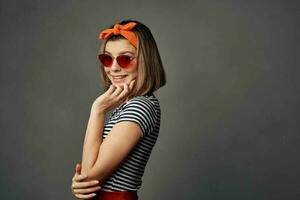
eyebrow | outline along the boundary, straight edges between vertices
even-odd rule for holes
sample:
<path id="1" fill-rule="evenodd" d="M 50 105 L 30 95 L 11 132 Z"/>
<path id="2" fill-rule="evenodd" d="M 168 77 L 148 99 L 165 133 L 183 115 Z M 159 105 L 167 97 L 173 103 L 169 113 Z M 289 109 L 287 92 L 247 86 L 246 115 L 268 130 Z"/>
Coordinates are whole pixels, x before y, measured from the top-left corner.
<path id="1" fill-rule="evenodd" d="M 134 53 L 130 51 L 122 51 L 118 53 L 121 54 L 129 53 L 133 55 L 134 55 Z M 111 55 L 111 53 L 107 51 L 104 52 L 107 53 Z"/>

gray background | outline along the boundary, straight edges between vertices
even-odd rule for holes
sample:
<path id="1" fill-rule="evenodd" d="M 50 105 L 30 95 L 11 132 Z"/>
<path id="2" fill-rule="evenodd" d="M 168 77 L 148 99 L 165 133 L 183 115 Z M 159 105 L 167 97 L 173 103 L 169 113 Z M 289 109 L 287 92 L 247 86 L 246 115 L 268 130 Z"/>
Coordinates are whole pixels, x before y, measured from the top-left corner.
<path id="1" fill-rule="evenodd" d="M 102 94 L 96 55 L 100 44 L 98 32 L 119 20 L 130 18 L 140 20 L 150 28 L 157 42 L 167 75 L 167 85 L 156 92 L 161 104 L 162 116 L 160 136 L 147 165 L 139 195 L 141 200 L 186 199 L 190 200 L 207 199 L 300 199 L 299 121 L 300 82 L 299 77 L 299 3 L 295 1 L 230 0 L 226 1 L 160 1 L 133 0 L 125 1 L 65 1 L 25 1 L 7 0 L 1 2 L 0 10 L 1 34 L 1 96 L 0 189 L 1 199 L 74 199 L 70 191 L 70 185 L 76 162 L 80 161 L 83 141 L 91 104 L 96 97 Z"/>

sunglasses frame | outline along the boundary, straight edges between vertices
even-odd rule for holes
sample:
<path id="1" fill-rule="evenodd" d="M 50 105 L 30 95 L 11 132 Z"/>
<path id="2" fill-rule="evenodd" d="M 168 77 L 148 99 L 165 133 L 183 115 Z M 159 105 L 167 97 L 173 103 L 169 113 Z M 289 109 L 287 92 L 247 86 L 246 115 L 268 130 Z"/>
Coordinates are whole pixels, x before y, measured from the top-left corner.
<path id="1" fill-rule="evenodd" d="M 118 55 L 116 58 L 110 55 L 105 53 L 100 53 L 102 54 L 98 54 L 97 57 L 100 62 L 101 62 L 103 66 L 108 68 L 112 66 L 114 60 L 116 59 L 117 62 L 120 67 L 125 69 L 129 67 L 131 63 L 136 57 L 131 56 L 127 55 Z M 105 62 L 102 62 L 101 57 L 102 56 L 109 56 L 111 59 L 112 60 L 110 65 L 108 66 L 103 63 Z M 120 64 L 123 62 L 119 61 L 121 60 L 119 59 L 123 57 L 129 57 L 130 59 L 130 60 L 127 65 Z"/>

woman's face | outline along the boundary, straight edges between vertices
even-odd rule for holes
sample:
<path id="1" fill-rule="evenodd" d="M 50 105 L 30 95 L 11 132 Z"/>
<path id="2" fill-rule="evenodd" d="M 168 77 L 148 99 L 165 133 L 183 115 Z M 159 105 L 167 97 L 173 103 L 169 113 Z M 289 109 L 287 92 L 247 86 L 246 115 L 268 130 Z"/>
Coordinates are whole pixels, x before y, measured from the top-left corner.
<path id="1" fill-rule="evenodd" d="M 111 81 L 113 85 L 117 85 L 120 86 L 124 84 L 124 83 L 128 83 L 129 84 L 131 80 L 136 79 L 137 75 L 138 68 L 137 65 L 137 58 L 136 58 L 132 60 L 130 65 L 126 68 L 121 68 L 117 62 L 116 59 L 119 55 L 128 55 L 132 57 L 136 57 L 136 49 L 128 40 L 124 39 L 120 39 L 118 40 L 112 41 L 108 41 L 106 44 L 105 50 L 104 54 L 108 54 L 113 57 L 113 62 L 111 66 L 112 67 L 104 67 L 106 74 Z"/>

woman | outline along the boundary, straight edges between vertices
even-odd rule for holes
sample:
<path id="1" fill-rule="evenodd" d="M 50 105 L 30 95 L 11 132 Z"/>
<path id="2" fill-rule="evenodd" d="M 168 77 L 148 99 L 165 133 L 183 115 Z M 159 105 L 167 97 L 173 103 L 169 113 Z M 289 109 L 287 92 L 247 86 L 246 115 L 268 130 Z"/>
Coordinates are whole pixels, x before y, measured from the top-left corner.
<path id="1" fill-rule="evenodd" d="M 155 91 L 166 84 L 166 79 L 164 70 L 156 43 L 149 28 L 140 22 L 133 20 L 124 20 L 101 32 L 99 38 L 103 40 L 98 57 L 101 62 L 101 79 L 104 84 L 106 92 L 97 98 L 92 105 L 83 146 L 82 160 L 81 165 L 76 164 L 76 172 L 72 179 L 72 192 L 78 199 L 87 199 L 91 198 L 105 200 L 113 199 L 126 200 L 138 200 L 137 190 L 141 187 L 143 174 L 150 155 L 158 137 L 160 126 L 161 113 L 159 101 L 153 93 Z M 112 111 L 107 122 L 105 124 L 105 115 L 110 111 Z"/>

